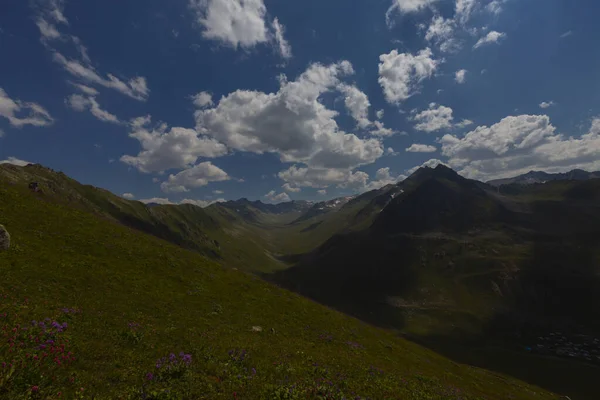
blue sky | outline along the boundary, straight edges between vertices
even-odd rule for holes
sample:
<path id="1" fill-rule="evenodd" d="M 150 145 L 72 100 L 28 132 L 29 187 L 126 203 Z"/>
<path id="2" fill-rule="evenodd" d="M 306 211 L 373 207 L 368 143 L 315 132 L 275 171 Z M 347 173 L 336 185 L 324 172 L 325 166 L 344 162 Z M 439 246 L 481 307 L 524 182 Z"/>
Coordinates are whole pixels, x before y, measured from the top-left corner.
<path id="1" fill-rule="evenodd" d="M 319 200 L 361 192 L 401 180 L 418 166 L 445 163 L 468 177 L 484 180 L 514 175 L 536 169 L 554 172 L 578 168 L 600 171 L 600 50 L 597 45 L 600 29 L 595 23 L 600 7 L 595 1 L 523 0 L 128 0 L 93 2 L 58 0 L 6 0 L 0 6 L 0 162 L 36 162 L 128 198 L 203 205 L 218 199 L 246 198 L 275 202 L 291 199 Z"/>

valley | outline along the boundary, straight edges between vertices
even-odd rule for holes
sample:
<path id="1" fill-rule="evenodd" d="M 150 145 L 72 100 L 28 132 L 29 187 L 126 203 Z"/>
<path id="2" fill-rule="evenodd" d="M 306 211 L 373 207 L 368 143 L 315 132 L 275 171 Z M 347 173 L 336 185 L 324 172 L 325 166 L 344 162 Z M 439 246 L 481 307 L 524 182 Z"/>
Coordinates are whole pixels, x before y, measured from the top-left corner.
<path id="1" fill-rule="evenodd" d="M 464 178 L 447 167 L 421 168 L 403 182 L 354 196 L 316 203 L 302 201 L 274 204 L 241 200 L 216 203 L 204 209 L 191 205 L 144 205 L 77 182 L 61 174 L 36 164 L 23 167 L 0 165 L 3 222 L 15 235 L 18 247 L 1 260 L 7 274 L 1 289 L 13 288 L 19 293 L 47 300 L 57 295 L 67 304 L 81 303 L 101 314 L 102 306 L 140 320 L 154 331 L 153 347 L 169 331 L 140 299 L 135 312 L 110 306 L 75 289 L 82 282 L 97 290 L 102 275 L 113 301 L 125 301 L 125 288 L 133 286 L 135 294 L 147 291 L 147 304 L 155 304 L 174 331 L 181 331 L 178 344 L 192 343 L 200 337 L 224 335 L 229 338 L 215 347 L 236 347 L 242 339 L 266 356 L 265 344 L 248 333 L 233 333 L 253 325 L 274 329 L 278 351 L 285 352 L 283 336 L 306 344 L 304 351 L 328 344 L 309 344 L 330 336 L 341 343 L 360 342 L 350 325 L 381 336 L 380 343 L 401 340 L 393 345 L 437 354 L 459 363 L 502 374 L 502 379 L 516 379 L 574 399 L 593 399 L 596 393 L 594 377 L 600 373 L 600 190 L 600 179 L 562 179 L 541 183 L 508 182 L 500 187 Z M 96 237 L 109 250 L 121 269 L 115 271 L 86 240 Z M 188 315 L 173 308 L 191 301 L 183 294 L 171 295 L 182 288 L 200 298 L 192 303 L 197 310 Z M 525 392 L 499 395 L 497 391 L 484 389 L 485 398 L 538 398 Z M 148 244 L 146 250 L 129 241 L 126 247 L 108 237 L 115 234 Z M 45 247 L 45 237 L 67 247 L 56 255 Z M 51 230 L 49 217 L 68 221 L 60 231 Z M 155 245 L 165 250 L 155 253 L 158 264 L 144 254 Z M 385 344 L 380 359 L 394 366 L 400 359 L 385 354 Z M 37 262 L 49 269 L 48 273 L 28 272 Z M 26 187 L 31 182 L 38 182 L 43 193 L 34 193 Z M 157 282 L 173 298 L 163 299 L 157 291 Z M 89 275 L 80 268 L 98 268 L 99 276 Z M 192 328 L 191 318 L 200 318 L 203 328 Z M 412 398 L 407 390 L 406 397 L 385 397 L 383 390 L 374 398 Z M 356 360 L 343 356 L 350 372 Z M 330 325 L 330 317 L 339 320 L 337 333 Z M 136 275 L 142 271 L 154 277 L 147 281 Z M 233 328 L 234 315 L 245 327 Z M 410 359 L 409 370 L 423 362 Z M 210 359 L 210 348 L 197 351 Z M 87 231 L 83 226 L 97 226 L 98 231 Z M 79 249 L 88 256 L 76 259 Z M 268 357 L 258 360 L 265 369 Z M 456 398 L 432 394 L 433 398 Z M 57 264 L 62 271 L 52 272 Z"/>

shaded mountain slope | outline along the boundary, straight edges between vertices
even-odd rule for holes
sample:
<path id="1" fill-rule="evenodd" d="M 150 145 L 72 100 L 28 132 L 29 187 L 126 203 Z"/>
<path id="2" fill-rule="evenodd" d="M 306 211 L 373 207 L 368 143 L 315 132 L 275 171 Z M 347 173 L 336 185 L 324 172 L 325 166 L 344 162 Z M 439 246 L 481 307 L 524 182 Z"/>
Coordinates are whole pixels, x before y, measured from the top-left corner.
<path id="1" fill-rule="evenodd" d="M 498 186 L 512 184 L 526 185 L 538 183 L 543 183 L 558 180 L 579 180 L 600 179 L 600 171 L 593 172 L 589 172 L 582 170 L 576 169 L 565 173 L 548 173 L 541 171 L 531 171 L 525 174 L 514 177 L 494 180 L 488 182 L 489 185 Z"/>
<path id="2" fill-rule="evenodd" d="M 516 380 L 454 363 L 423 348 L 261 281 L 243 272 L 223 268 L 199 254 L 112 221 L 68 203 L 37 195 L 21 185 L 10 185 L 3 181 L 0 187 L 0 222 L 12 233 L 13 245 L 9 251 L 1 253 L 0 312 L 8 312 L 2 323 L 18 329 L 47 317 L 61 322 L 68 321 L 66 349 L 74 352 L 75 360 L 50 370 L 58 379 L 38 385 L 39 396 L 74 397 L 83 387 L 86 398 L 143 398 L 143 392 L 154 392 L 153 397 L 187 399 L 231 399 L 233 394 L 242 399 L 280 398 L 278 392 L 294 393 L 297 398 L 318 398 L 318 393 L 341 398 L 343 393 L 362 398 L 399 399 L 448 398 L 459 391 L 463 399 L 557 399 L 555 395 Z M 38 371 L 35 367 L 29 370 L 27 380 L 19 381 L 22 371 L 18 366 L 0 385 L 0 398 L 15 398 L 30 390 Z M 191 355 L 191 363 L 175 373 L 163 373 L 157 359 L 181 351 Z M 2 361 L 12 356 L 6 345 L 0 348 Z M 322 381 L 333 382 L 324 388 Z"/>

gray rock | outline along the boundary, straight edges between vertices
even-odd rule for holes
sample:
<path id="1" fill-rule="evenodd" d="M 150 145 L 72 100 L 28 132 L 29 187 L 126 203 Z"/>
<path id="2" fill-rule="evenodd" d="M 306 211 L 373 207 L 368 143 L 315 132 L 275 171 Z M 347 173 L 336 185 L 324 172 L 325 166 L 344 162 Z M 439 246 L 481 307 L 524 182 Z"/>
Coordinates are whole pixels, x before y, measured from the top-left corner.
<path id="1" fill-rule="evenodd" d="M 10 247 L 10 236 L 9 232 L 5 229 L 3 225 L 0 225 L 0 251 L 4 250 L 8 250 Z"/>

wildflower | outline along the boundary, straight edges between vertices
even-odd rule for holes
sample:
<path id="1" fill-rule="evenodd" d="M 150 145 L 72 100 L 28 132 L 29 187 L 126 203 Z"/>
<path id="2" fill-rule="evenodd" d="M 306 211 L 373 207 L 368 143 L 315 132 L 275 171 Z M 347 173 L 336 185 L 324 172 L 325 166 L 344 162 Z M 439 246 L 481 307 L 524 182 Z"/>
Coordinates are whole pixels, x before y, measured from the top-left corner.
<path id="1" fill-rule="evenodd" d="M 146 379 L 150 381 L 153 380 L 153 376 L 154 377 L 152 373 L 150 372 L 146 374 Z"/>
<path id="2" fill-rule="evenodd" d="M 31 391 L 35 393 L 37 393 L 39 391 L 39 387 L 37 386 L 32 386 Z"/>

